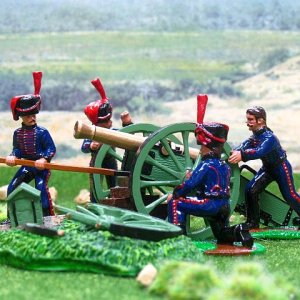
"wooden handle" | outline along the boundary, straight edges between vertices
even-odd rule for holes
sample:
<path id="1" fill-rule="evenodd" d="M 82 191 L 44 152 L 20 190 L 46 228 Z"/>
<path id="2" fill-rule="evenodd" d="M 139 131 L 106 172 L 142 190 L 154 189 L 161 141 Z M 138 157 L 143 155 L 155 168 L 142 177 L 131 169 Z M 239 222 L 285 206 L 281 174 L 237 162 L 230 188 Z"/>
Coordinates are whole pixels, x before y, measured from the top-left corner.
<path id="1" fill-rule="evenodd" d="M 106 175 L 111 176 L 130 176 L 130 172 L 126 171 L 118 171 L 118 170 L 102 168 L 88 167 L 75 166 L 58 164 L 52 163 L 45 163 L 45 169 L 54 170 L 67 171 L 72 172 L 76 172 L 89 173 Z M 26 166 L 35 167 L 35 161 L 23 159 L 15 159 L 16 166 L 17 165 L 21 165 Z M 6 159 L 2 157 L 0 157 L 0 163 L 6 163 Z"/>

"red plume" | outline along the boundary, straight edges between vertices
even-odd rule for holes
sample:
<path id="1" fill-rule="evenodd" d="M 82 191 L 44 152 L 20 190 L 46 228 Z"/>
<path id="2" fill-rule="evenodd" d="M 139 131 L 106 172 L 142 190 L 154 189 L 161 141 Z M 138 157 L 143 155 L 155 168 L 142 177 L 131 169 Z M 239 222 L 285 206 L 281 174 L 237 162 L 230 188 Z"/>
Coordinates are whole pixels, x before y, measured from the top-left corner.
<path id="1" fill-rule="evenodd" d="M 42 72 L 38 71 L 37 72 L 33 72 L 34 88 L 35 88 L 34 93 L 35 95 L 39 95 L 40 93 L 41 86 Z"/>
<path id="2" fill-rule="evenodd" d="M 103 87 L 99 78 L 95 78 L 95 79 L 91 81 L 91 82 L 96 89 L 99 93 L 102 99 L 101 103 L 102 102 L 105 102 L 106 99 L 107 101 L 107 99 L 104 88 Z"/>
<path id="3" fill-rule="evenodd" d="M 203 122 L 204 117 L 208 100 L 208 96 L 203 94 L 199 94 L 198 96 L 197 94 L 197 123 L 198 123 L 202 124 Z"/>

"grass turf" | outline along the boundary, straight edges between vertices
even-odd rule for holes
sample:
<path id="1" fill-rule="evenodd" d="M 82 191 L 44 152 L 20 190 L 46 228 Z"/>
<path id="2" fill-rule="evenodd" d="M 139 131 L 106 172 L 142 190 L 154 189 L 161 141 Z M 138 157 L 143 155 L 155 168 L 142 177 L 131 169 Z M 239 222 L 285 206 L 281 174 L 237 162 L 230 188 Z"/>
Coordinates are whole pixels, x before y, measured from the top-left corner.
<path id="1" fill-rule="evenodd" d="M 141 299 L 147 300 L 159 298 L 142 289 L 134 279 L 120 278 L 88 273 L 58 272 L 46 272 L 26 271 L 13 268 L 8 266 L 0 265 L 0 275 L 2 279 L 0 290 L 1 299 L 81 299 L 85 298 L 90 299 L 113 299 L 115 298 L 128 300 Z M 298 286 L 300 276 L 297 264 L 297 259 L 300 255 L 299 240 L 257 240 L 268 249 L 263 255 L 257 255 L 238 257 L 215 257 L 209 256 L 205 257 L 206 261 L 213 264 L 220 272 L 229 273 L 237 262 L 242 262 L 253 261 L 261 263 L 267 271 L 278 276 L 286 279 L 293 285 Z M 74 203 L 72 199 L 76 196 L 81 188 L 88 188 L 88 178 L 87 174 L 68 173 L 53 171 L 49 186 L 55 186 L 58 191 L 58 197 L 57 202 L 62 205 L 73 207 Z M 7 184 L 15 172 L 15 168 L 0 167 L 0 186 Z M 299 184 L 300 174 L 295 174 L 295 181 Z"/>

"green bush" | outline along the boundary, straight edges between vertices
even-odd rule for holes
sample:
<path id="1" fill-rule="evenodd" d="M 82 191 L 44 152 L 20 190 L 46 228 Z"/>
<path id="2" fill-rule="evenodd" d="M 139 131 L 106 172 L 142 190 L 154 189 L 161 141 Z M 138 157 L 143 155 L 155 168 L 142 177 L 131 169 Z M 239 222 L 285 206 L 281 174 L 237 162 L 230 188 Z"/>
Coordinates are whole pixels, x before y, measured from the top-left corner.
<path id="1" fill-rule="evenodd" d="M 261 71 L 265 71 L 287 60 L 290 56 L 289 50 L 285 48 L 280 48 L 272 51 L 263 57 L 259 64 L 258 69 Z"/>
<path id="2" fill-rule="evenodd" d="M 299 293 L 287 280 L 272 275 L 266 271 L 261 264 L 254 262 L 242 262 L 235 264 L 232 270 L 227 270 L 230 274 L 225 273 L 219 274 L 212 265 L 208 264 L 202 265 L 196 263 L 180 262 L 166 262 L 161 268 L 156 278 L 153 283 L 149 288 L 149 292 L 159 295 L 165 295 L 168 299 L 177 300 L 191 300 L 196 299 L 217 300 L 221 299 L 242 300 L 274 300 L 297 299 Z"/>

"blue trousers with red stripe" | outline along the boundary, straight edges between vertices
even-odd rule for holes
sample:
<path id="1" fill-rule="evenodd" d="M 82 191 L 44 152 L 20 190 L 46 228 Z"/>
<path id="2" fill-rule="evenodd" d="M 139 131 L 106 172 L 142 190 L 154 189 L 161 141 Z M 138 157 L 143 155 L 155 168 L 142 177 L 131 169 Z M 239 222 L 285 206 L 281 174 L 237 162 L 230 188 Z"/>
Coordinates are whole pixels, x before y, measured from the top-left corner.
<path id="1" fill-rule="evenodd" d="M 229 199 L 199 199 L 195 197 L 181 197 L 177 199 L 171 199 L 168 203 L 168 221 L 179 226 L 182 228 L 184 235 L 186 232 L 186 215 L 193 215 L 205 218 L 208 222 L 216 239 L 218 243 L 224 243 L 243 242 L 246 238 L 242 236 L 245 234 L 242 229 L 240 225 L 229 226 L 230 207 L 229 203 Z"/>
<path id="2" fill-rule="evenodd" d="M 300 217 L 300 195 L 296 192 L 294 184 L 292 168 L 288 160 L 284 160 L 283 162 L 272 168 L 267 168 L 264 166 L 260 169 L 254 177 L 247 185 L 245 193 L 245 197 L 247 213 L 247 221 L 252 221 L 259 224 L 260 215 L 259 217 L 259 195 L 271 182 L 276 181 L 278 185 L 284 199 L 296 212 Z"/>
<path id="3" fill-rule="evenodd" d="M 171 199 L 168 203 L 168 218 L 169 222 L 178 225 L 184 226 L 186 223 L 186 217 L 188 214 L 203 217 L 208 217 L 217 216 L 219 212 L 224 206 L 229 207 L 229 199 L 199 199 L 196 197 L 189 197 L 185 198 L 181 197 L 177 199 Z"/>

